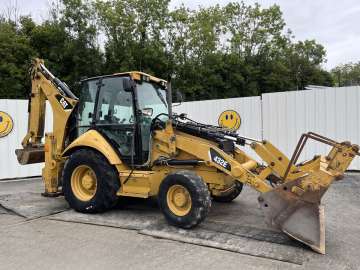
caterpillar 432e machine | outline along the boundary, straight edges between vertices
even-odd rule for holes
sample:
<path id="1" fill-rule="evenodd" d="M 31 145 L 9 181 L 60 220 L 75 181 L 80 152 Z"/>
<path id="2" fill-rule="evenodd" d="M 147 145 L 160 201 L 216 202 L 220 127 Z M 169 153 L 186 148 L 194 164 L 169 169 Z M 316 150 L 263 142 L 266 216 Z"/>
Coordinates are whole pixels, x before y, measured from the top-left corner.
<path id="1" fill-rule="evenodd" d="M 324 211 L 320 200 L 334 180 L 341 177 L 359 150 L 359 146 L 346 142 L 339 143 L 311 132 L 302 135 L 293 155 L 290 160 L 268 141 L 260 141 L 240 136 L 235 132 L 215 126 L 201 124 L 189 119 L 183 114 L 172 114 L 171 85 L 165 81 L 141 72 L 129 72 L 91 78 L 83 80 L 79 100 L 70 90 L 67 85 L 51 74 L 41 59 L 34 59 L 31 70 L 32 87 L 29 102 L 28 132 L 22 142 L 23 149 L 15 150 L 20 164 L 45 162 L 42 174 L 45 185 L 44 196 L 57 196 L 63 193 L 70 206 L 77 211 L 88 213 L 102 212 L 114 206 L 119 196 L 146 198 L 157 195 L 160 208 L 169 223 L 184 228 L 194 227 L 206 217 L 210 209 L 212 199 L 223 202 L 230 202 L 240 194 L 244 183 L 260 192 L 258 200 L 269 225 L 306 244 L 319 253 L 325 253 Z M 325 156 L 317 156 L 306 162 L 296 163 L 305 144 L 309 138 L 332 146 L 331 151 Z M 53 131 L 46 134 L 43 142 L 46 99 L 51 106 L 53 113 Z M 243 152 L 242 147 L 251 147 L 263 161 L 262 165 Z"/>

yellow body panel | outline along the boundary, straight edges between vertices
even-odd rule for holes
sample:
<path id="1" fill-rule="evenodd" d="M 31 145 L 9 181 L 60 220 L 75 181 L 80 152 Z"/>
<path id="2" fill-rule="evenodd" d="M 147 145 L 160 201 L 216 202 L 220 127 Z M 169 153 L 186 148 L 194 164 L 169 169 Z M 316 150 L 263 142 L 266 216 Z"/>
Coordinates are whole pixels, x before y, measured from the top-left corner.
<path id="1" fill-rule="evenodd" d="M 155 133 L 154 140 L 155 140 L 153 149 L 154 157 L 166 155 L 173 157 L 180 158 L 182 152 L 184 152 L 191 156 L 204 161 L 205 163 L 207 173 L 205 175 L 199 167 L 191 168 L 193 170 L 203 178 L 205 182 L 215 184 L 226 187 L 226 182 L 224 177 L 212 177 L 216 174 L 209 175 L 209 172 L 218 170 L 223 172 L 222 175 L 227 176 L 233 179 L 233 181 L 237 180 L 243 183 L 250 185 L 261 192 L 265 192 L 271 190 L 271 186 L 250 171 L 257 166 L 257 162 L 252 160 L 241 151 L 237 151 L 237 155 L 231 156 L 220 149 L 212 142 L 181 132 L 176 131 L 172 134 L 167 127 L 165 130 L 157 131 Z M 228 171 L 221 166 L 211 161 L 209 154 L 209 149 L 211 148 L 215 150 L 224 157 L 226 157 L 226 161 L 231 165 L 231 171 Z M 171 150 L 175 146 L 175 150 Z"/>
<path id="2" fill-rule="evenodd" d="M 114 165 L 118 165 L 123 164 L 121 160 L 118 155 L 113 148 L 104 138 L 98 131 L 94 130 L 89 130 L 83 134 L 75 140 L 66 148 L 62 154 L 63 157 L 67 156 L 70 153 L 75 149 L 86 147 L 92 148 L 100 152 L 106 157 L 110 164 Z M 126 167 L 122 168 L 125 169 Z"/>
<path id="3" fill-rule="evenodd" d="M 151 81 L 155 82 L 156 83 L 163 83 L 165 86 L 166 82 L 166 81 L 162 79 L 158 78 L 143 72 L 137 71 L 131 71 L 129 72 L 125 72 L 112 74 L 115 75 L 121 75 L 119 76 L 125 75 L 129 75 L 133 80 L 137 80 L 137 81 L 141 80 L 141 76 L 145 76 L 146 77 Z"/>

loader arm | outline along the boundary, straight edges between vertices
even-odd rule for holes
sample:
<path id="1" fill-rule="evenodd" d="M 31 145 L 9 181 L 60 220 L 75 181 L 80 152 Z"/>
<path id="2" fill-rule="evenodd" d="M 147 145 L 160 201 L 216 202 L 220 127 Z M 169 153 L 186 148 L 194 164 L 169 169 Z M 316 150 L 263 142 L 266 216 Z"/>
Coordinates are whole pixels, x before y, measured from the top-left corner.
<path id="1" fill-rule="evenodd" d="M 77 98 L 66 85 L 48 71 L 44 64 L 43 60 L 39 59 L 34 59 L 30 68 L 31 84 L 31 93 L 29 98 L 28 113 L 28 128 L 27 133 L 22 141 L 22 149 L 15 150 L 19 163 L 23 165 L 35 163 L 45 162 L 45 166 L 43 170 L 43 179 L 45 182 L 45 189 L 47 194 L 56 193 L 58 184 L 58 176 L 61 172 L 63 161 L 60 155 L 64 149 L 64 143 L 68 130 L 68 121 L 77 103 Z M 53 116 L 53 123 L 52 132 L 45 134 L 45 141 L 43 144 L 46 104 L 47 100 L 52 108 Z"/>
<path id="2" fill-rule="evenodd" d="M 192 155 L 207 166 L 214 167 L 225 174 L 244 184 L 247 184 L 261 193 L 258 200 L 263 211 L 268 225 L 282 231 L 291 237 L 306 244 L 319 253 L 325 253 L 325 240 L 324 211 L 321 202 L 321 198 L 335 179 L 340 179 L 355 156 L 359 154 L 359 146 L 348 142 L 339 143 L 317 134 L 310 132 L 302 136 L 291 159 L 289 159 L 280 151 L 268 141 L 259 141 L 242 137 L 240 141 L 245 145 L 248 144 L 268 166 L 262 166 L 236 147 L 233 152 L 221 149 L 219 144 L 214 142 L 223 135 L 223 139 L 230 139 L 234 141 L 239 141 L 237 135 L 228 133 L 209 126 L 185 124 L 186 128 L 182 129 L 182 123 L 171 124 L 169 120 L 165 128 L 155 132 L 155 141 L 159 141 L 157 148 L 161 151 L 166 152 L 171 158 L 175 158 L 182 151 Z M 333 146 L 327 156 L 315 156 L 312 160 L 298 164 L 295 164 L 308 138 Z M 277 179 L 274 183 L 268 180 L 271 175 Z M 203 138 L 214 138 L 209 140 Z M 202 137 L 197 137 L 196 133 Z"/>
<path id="3" fill-rule="evenodd" d="M 257 166 L 257 162 L 249 158 L 245 162 L 241 163 L 236 159 L 237 155 L 233 157 L 217 147 L 209 141 L 201 140 L 188 134 L 181 132 L 176 132 L 174 135 L 174 154 L 177 148 L 178 149 L 185 152 L 190 153 L 200 160 L 202 160 L 208 166 L 214 167 L 226 174 L 227 174 L 245 184 L 248 184 L 260 192 L 266 192 L 272 189 L 269 184 L 259 178 L 253 173 L 249 171 Z M 171 135 L 169 138 L 169 132 L 165 131 L 156 132 L 155 139 L 167 144 L 171 145 Z M 171 146 L 162 148 L 163 151 L 168 151 L 171 156 Z M 166 128 L 169 129 L 170 125 Z"/>

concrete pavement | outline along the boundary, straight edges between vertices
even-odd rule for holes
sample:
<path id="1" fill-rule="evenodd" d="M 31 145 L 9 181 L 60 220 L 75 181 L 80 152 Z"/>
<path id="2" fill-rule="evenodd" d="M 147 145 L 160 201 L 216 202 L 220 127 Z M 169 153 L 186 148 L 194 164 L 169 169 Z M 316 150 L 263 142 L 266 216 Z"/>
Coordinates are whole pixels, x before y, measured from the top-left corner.
<path id="1" fill-rule="evenodd" d="M 11 182 L 0 182 L 0 209 L 0 269 L 103 269 L 200 269 L 341 269 L 352 270 L 359 269 L 360 259 L 358 255 L 360 247 L 360 175 L 349 174 L 343 181 L 335 183 L 323 199 L 326 209 L 326 235 L 327 255 L 319 255 L 276 232 L 267 228 L 262 219 L 262 214 L 257 206 L 256 193 L 248 188 L 231 204 L 214 204 L 208 219 L 194 230 L 186 231 L 167 226 L 154 201 L 144 200 L 125 200 L 117 209 L 101 215 L 83 215 L 68 209 L 66 203 L 62 198 L 53 199 L 39 197 L 43 186 L 39 179 Z"/>

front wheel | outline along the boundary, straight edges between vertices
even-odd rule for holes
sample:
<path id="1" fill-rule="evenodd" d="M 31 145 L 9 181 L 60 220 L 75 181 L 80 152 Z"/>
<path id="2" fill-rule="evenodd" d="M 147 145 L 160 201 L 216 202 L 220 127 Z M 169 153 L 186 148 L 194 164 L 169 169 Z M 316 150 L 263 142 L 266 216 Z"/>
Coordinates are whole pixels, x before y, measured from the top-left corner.
<path id="1" fill-rule="evenodd" d="M 171 224 L 183 228 L 191 228 L 199 224 L 208 215 L 211 205 L 211 200 L 209 191 L 207 186 L 202 179 L 202 178 L 188 171 L 180 171 L 168 175 L 162 182 L 159 189 L 158 199 L 160 208 L 162 211 L 166 219 Z"/>
<path id="2" fill-rule="evenodd" d="M 73 153 L 68 159 L 65 164 L 63 172 L 63 190 L 66 201 L 69 203 L 70 207 L 77 211 L 85 213 L 90 213 L 103 212 L 113 207 L 116 203 L 118 198 L 116 194 L 119 189 L 120 183 L 115 168 L 109 164 L 105 157 L 96 151 L 88 149 L 80 149 Z"/>

